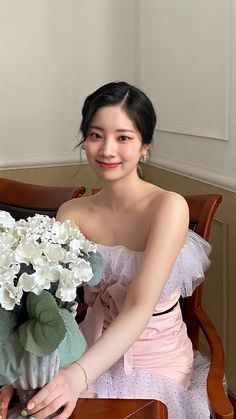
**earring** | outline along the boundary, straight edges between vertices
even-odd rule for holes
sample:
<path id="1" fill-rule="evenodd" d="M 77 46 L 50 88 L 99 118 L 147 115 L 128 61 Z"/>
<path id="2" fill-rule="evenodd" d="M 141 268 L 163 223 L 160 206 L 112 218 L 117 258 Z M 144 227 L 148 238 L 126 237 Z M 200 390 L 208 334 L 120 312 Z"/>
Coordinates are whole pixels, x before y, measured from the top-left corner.
<path id="1" fill-rule="evenodd" d="M 148 159 L 147 155 L 142 155 L 140 159 L 141 162 L 143 163 L 147 163 Z"/>

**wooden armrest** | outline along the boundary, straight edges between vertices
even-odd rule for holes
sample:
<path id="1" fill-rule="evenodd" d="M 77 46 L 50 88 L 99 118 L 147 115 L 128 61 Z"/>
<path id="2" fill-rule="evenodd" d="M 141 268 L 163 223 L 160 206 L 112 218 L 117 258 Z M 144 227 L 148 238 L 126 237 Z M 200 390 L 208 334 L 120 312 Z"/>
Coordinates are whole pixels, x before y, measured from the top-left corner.
<path id="1" fill-rule="evenodd" d="M 77 308 L 76 321 L 78 324 L 81 323 L 84 319 L 86 315 L 87 309 L 88 307 L 86 303 L 85 302 L 83 303 L 79 303 Z"/>
<path id="2" fill-rule="evenodd" d="M 218 333 L 213 324 L 204 311 L 200 306 L 195 309 L 195 313 L 199 323 L 200 328 L 201 328 L 207 340 L 211 350 L 211 363 L 207 381 L 207 390 L 210 403 L 212 408 L 216 415 L 216 418 L 221 418 L 234 419 L 234 410 L 232 404 L 228 398 L 223 385 L 224 373 L 224 351 L 222 343 Z"/>

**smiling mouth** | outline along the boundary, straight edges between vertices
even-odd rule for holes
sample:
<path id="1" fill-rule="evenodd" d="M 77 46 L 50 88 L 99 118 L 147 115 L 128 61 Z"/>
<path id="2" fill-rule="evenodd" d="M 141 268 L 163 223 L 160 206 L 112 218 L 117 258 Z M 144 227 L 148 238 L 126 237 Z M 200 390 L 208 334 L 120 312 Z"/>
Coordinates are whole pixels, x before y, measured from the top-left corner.
<path id="1" fill-rule="evenodd" d="M 100 161 L 97 160 L 97 164 L 98 163 L 100 167 L 107 169 L 112 169 L 117 167 L 122 163 L 112 163 Z"/>

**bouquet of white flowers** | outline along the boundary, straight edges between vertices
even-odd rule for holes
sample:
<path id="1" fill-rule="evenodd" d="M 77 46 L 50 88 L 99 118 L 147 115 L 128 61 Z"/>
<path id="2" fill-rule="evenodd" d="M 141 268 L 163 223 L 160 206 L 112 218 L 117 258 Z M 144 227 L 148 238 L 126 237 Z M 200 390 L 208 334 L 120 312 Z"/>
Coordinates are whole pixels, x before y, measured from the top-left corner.
<path id="1" fill-rule="evenodd" d="M 96 285 L 100 280 L 103 267 L 103 259 L 97 251 L 96 245 L 85 238 L 78 228 L 73 228 L 69 221 L 60 222 L 43 215 L 36 215 L 25 220 L 15 221 L 8 212 L 0 211 L 0 385 L 11 384 L 17 388 L 20 379 L 25 376 L 29 367 L 27 363 L 30 357 L 31 368 L 35 370 L 29 374 L 28 379 L 24 378 L 23 388 L 28 389 L 41 387 L 55 374 L 56 370 L 80 358 L 86 348 L 86 343 L 75 319 L 77 304 L 75 303 L 77 287 L 84 285 Z M 45 359 L 51 371 L 43 374 Z M 52 359 L 56 359 L 55 369 L 52 364 Z M 36 363 L 41 370 L 38 374 Z M 37 373 L 40 377 L 35 380 Z"/>

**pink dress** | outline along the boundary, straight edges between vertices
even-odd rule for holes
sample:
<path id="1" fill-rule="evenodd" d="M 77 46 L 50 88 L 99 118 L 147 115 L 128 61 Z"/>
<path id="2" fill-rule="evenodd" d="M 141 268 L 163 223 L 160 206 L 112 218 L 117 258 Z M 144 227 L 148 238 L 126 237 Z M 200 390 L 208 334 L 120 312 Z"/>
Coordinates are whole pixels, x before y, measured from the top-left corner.
<path id="1" fill-rule="evenodd" d="M 192 344 L 188 337 L 178 301 L 180 296 L 190 296 L 193 291 L 204 279 L 204 272 L 210 264 L 208 257 L 211 249 L 210 245 L 195 233 L 189 231 L 187 243 L 182 248 L 156 306 L 155 313 L 162 313 L 175 305 L 174 309 L 165 314 L 152 316 L 147 326 L 138 339 L 112 368 L 99 378 L 95 384 L 99 398 L 133 398 L 156 399 L 163 401 L 167 405 L 169 418 L 176 419 L 205 419 L 210 417 L 206 388 L 206 379 L 208 371 L 208 363 L 199 353 L 193 354 Z M 94 287 L 85 287 L 85 299 L 89 307 L 87 316 L 81 326 L 89 346 L 94 343 L 117 315 L 122 307 L 129 285 L 135 273 L 143 252 L 132 251 L 123 246 L 110 246 L 98 245 L 98 249 L 105 259 L 105 268 L 102 279 L 99 285 Z"/>

